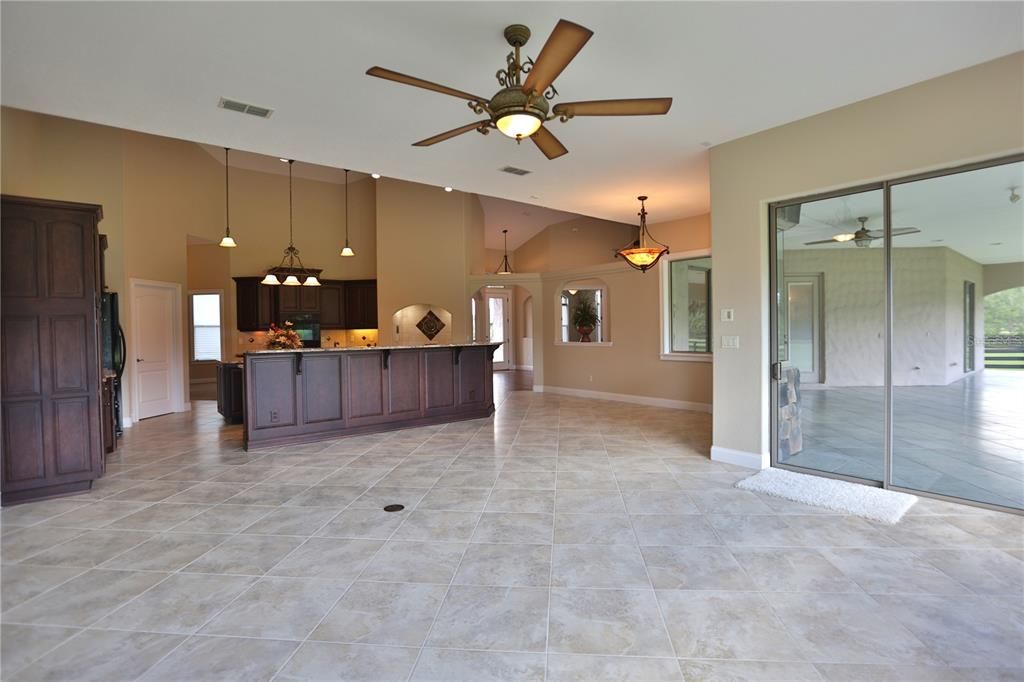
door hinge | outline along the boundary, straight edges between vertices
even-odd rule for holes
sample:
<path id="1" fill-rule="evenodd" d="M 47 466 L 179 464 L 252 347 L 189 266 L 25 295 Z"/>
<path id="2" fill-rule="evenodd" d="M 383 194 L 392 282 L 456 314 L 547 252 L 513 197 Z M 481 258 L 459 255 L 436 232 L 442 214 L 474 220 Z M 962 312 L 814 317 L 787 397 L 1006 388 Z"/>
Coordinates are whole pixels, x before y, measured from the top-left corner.
<path id="1" fill-rule="evenodd" d="M 782 362 L 776 362 L 771 364 L 771 369 L 770 374 L 772 379 L 779 382 L 782 378 Z"/>

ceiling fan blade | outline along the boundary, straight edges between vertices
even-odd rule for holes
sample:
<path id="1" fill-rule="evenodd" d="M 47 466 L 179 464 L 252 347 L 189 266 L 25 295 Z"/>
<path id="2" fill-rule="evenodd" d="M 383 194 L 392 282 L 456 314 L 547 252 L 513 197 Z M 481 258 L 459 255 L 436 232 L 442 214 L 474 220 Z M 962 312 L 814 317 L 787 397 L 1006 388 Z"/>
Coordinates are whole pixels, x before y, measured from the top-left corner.
<path id="1" fill-rule="evenodd" d="M 531 68 L 522 87 L 523 92 L 542 95 L 583 47 L 593 34 L 591 30 L 563 19 L 558 22 Z"/>
<path id="2" fill-rule="evenodd" d="M 540 150 L 550 160 L 561 156 L 569 152 L 556 137 L 545 127 L 541 126 L 530 138 Z"/>
<path id="3" fill-rule="evenodd" d="M 467 124 L 459 127 L 424 139 L 413 144 L 413 146 L 429 146 L 479 128 L 483 125 L 490 123 L 486 120 L 482 120 Z"/>
<path id="4" fill-rule="evenodd" d="M 577 116 L 625 116 L 648 115 L 662 115 L 668 112 L 672 104 L 672 98 L 646 98 L 644 99 L 621 99 L 586 101 L 561 103 L 555 105 L 552 110 L 555 115 L 572 117 Z"/>
<path id="5" fill-rule="evenodd" d="M 366 74 L 372 76 L 437 92 L 466 100 L 487 103 L 489 99 L 428 81 L 380 67 L 374 66 L 367 70 Z"/>
<path id="6" fill-rule="evenodd" d="M 823 240 L 808 242 L 805 243 L 805 245 L 810 245 L 831 244 L 840 244 L 846 242 L 842 242 L 832 239 L 826 239 L 828 240 Z"/>
<path id="7" fill-rule="evenodd" d="M 921 232 L 918 228 L 910 227 L 904 228 L 896 228 L 891 231 L 892 236 L 897 236 L 917 233 Z M 885 230 L 868 230 L 868 236 L 872 239 L 883 239 L 885 234 Z"/>

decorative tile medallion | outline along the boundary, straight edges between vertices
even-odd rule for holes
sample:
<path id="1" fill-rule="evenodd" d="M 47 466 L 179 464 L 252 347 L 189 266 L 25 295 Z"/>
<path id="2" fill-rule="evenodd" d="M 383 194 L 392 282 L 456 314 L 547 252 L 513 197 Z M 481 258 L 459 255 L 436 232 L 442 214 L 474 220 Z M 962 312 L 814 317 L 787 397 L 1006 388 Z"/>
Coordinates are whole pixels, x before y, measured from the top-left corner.
<path id="1" fill-rule="evenodd" d="M 429 340 L 433 340 L 443 329 L 445 326 L 444 322 L 432 311 L 428 311 L 426 315 L 415 325 Z"/>

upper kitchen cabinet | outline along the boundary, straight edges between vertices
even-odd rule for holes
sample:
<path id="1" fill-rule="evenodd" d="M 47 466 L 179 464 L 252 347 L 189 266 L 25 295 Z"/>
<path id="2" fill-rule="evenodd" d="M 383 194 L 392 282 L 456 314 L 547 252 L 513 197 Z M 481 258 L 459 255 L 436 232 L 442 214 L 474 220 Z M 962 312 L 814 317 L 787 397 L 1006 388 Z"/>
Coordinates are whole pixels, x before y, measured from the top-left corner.
<path id="1" fill-rule="evenodd" d="M 237 329 L 241 331 L 266 331 L 272 323 L 276 321 L 277 307 L 276 303 L 278 287 L 260 285 L 261 277 L 236 277 L 236 295 Z"/>
<path id="2" fill-rule="evenodd" d="M 344 329 L 346 324 L 345 307 L 345 282 L 324 281 L 320 289 L 320 324 L 322 329 Z"/>
<path id="3" fill-rule="evenodd" d="M 344 291 L 345 305 L 345 329 L 376 329 L 378 324 L 377 313 L 377 280 L 352 280 L 346 282 Z"/>
<path id="4" fill-rule="evenodd" d="M 322 287 L 309 287 L 301 286 L 288 286 L 272 287 L 278 290 L 278 322 L 283 322 L 286 316 L 297 313 L 320 313 L 320 300 L 319 291 Z"/>

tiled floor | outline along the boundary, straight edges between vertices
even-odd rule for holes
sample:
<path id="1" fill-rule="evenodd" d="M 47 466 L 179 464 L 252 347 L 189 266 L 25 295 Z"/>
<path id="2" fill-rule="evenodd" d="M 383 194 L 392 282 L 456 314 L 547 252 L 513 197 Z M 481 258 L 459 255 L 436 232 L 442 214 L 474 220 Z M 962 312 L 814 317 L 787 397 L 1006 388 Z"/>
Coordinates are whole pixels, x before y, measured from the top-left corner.
<path id="1" fill-rule="evenodd" d="M 1024 402 L 1024 371 L 989 369 L 946 386 L 895 387 L 894 392 L 893 470 L 895 484 L 904 487 L 1024 510 L 1024 421 L 1021 417 L 1021 406 Z M 807 387 L 802 392 L 801 418 L 805 449 L 785 461 L 792 465 L 882 481 L 884 398 L 882 387 Z"/>
<path id="2" fill-rule="evenodd" d="M 194 413 L 154 419 L 130 429 L 108 476 L 88 495 L 3 510 L 2 673 L 4 680 L 287 680 L 310 679 L 435 680 L 1009 680 L 1024 677 L 1024 518 L 922 499 L 903 523 L 888 527 L 734 489 L 733 482 L 750 472 L 708 461 L 709 415 L 510 391 L 493 419 L 253 453 L 242 452 L 239 427 L 223 428 L 210 403 L 196 403 Z M 407 506 L 400 514 L 380 510 L 390 502 Z"/>

